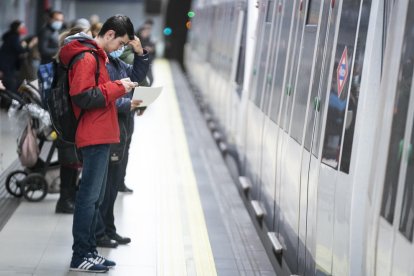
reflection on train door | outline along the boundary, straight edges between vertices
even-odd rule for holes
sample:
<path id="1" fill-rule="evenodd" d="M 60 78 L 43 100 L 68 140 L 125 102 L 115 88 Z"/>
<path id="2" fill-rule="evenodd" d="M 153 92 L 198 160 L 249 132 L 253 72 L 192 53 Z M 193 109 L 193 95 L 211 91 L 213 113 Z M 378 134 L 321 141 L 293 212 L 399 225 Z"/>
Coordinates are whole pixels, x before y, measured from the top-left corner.
<path id="1" fill-rule="evenodd" d="M 383 89 L 387 94 L 387 101 L 393 100 L 391 105 L 384 112 L 391 120 L 387 128 L 388 138 L 380 146 L 387 155 L 383 177 L 383 188 L 380 209 L 380 219 L 378 225 L 376 264 L 376 275 L 413 275 L 414 271 L 413 261 L 410 257 L 414 249 L 413 242 L 414 220 L 414 165 L 412 151 L 414 140 L 414 83 L 413 79 L 414 65 L 414 15 L 412 11 L 414 7 L 414 1 L 402 1 L 396 10 L 396 24 L 400 22 L 398 30 L 394 25 L 395 32 L 390 32 L 389 37 L 399 42 L 398 36 L 403 35 L 402 45 L 397 45 L 392 49 L 399 49 L 392 53 L 392 59 L 397 63 L 395 57 L 399 57 L 399 68 L 390 68 L 390 70 L 398 70 L 398 74 L 385 75 L 387 71 L 384 71 L 385 87 L 387 83 L 398 83 L 391 89 Z M 405 26 L 403 31 L 401 26 Z"/>

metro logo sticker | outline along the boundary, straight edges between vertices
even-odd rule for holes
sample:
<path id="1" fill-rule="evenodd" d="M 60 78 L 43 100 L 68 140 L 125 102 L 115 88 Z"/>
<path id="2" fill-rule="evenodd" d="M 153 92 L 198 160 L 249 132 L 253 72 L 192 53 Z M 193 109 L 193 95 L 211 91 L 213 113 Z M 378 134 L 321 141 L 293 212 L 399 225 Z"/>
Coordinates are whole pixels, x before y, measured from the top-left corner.
<path id="1" fill-rule="evenodd" d="M 339 98 L 341 94 L 347 80 L 349 68 L 348 67 L 347 49 L 346 45 L 345 47 L 338 65 L 337 70 L 337 90 L 338 96 Z"/>

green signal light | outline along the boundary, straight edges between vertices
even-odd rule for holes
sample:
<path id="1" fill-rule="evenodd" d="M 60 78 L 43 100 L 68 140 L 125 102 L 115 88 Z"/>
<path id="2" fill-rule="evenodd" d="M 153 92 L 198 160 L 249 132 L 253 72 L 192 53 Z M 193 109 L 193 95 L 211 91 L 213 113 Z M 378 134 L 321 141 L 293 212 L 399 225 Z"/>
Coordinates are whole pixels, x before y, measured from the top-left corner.
<path id="1" fill-rule="evenodd" d="M 187 15 L 189 18 L 193 18 L 195 16 L 195 12 L 191 11 L 190 10 L 187 14 Z"/>

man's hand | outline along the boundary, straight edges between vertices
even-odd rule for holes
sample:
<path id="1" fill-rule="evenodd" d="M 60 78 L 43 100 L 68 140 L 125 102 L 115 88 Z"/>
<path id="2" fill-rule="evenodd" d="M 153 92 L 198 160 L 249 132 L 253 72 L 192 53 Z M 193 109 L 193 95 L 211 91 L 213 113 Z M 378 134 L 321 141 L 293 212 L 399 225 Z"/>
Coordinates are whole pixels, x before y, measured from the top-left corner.
<path id="1" fill-rule="evenodd" d="M 142 116 L 144 113 L 147 107 L 138 107 L 136 111 L 137 116 Z"/>
<path id="2" fill-rule="evenodd" d="M 136 35 L 134 39 L 134 40 L 129 41 L 129 43 L 127 44 L 131 45 L 132 48 L 134 52 L 140 56 L 144 55 L 143 48 L 139 39 Z"/>
<path id="3" fill-rule="evenodd" d="M 0 81 L 0 90 L 6 90 L 5 86 L 3 84 L 1 79 Z"/>
<path id="4" fill-rule="evenodd" d="M 131 108 L 130 110 L 132 111 L 138 108 L 142 102 L 142 100 L 133 99 L 132 101 L 131 99 Z"/>
<path id="5" fill-rule="evenodd" d="M 130 81 L 132 80 L 126 79 L 122 79 L 120 80 L 123 85 L 125 89 L 125 91 L 126 93 L 131 91 L 133 89 L 138 86 L 138 83 L 134 82 Z"/>
<path id="6" fill-rule="evenodd" d="M 152 46 L 148 46 L 144 47 L 145 51 L 146 49 L 148 53 L 154 53 L 155 52 L 155 48 Z"/>

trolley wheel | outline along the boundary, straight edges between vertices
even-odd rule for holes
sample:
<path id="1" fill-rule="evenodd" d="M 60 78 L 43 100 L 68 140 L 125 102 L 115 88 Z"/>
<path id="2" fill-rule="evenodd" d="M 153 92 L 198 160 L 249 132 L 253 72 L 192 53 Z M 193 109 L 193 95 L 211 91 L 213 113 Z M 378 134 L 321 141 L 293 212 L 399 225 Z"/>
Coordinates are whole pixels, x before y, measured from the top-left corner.
<path id="1" fill-rule="evenodd" d="M 21 197 L 23 194 L 22 189 L 22 185 L 27 175 L 27 172 L 21 170 L 17 170 L 10 173 L 7 177 L 5 185 L 6 185 L 6 190 L 12 195 L 16 197 Z"/>
<path id="2" fill-rule="evenodd" d="M 29 174 L 23 182 L 23 194 L 25 198 L 29 201 L 34 202 L 41 201 L 47 194 L 48 190 L 48 186 L 47 182 L 45 178 L 42 174 L 38 173 L 31 173 L 33 174 Z"/>

